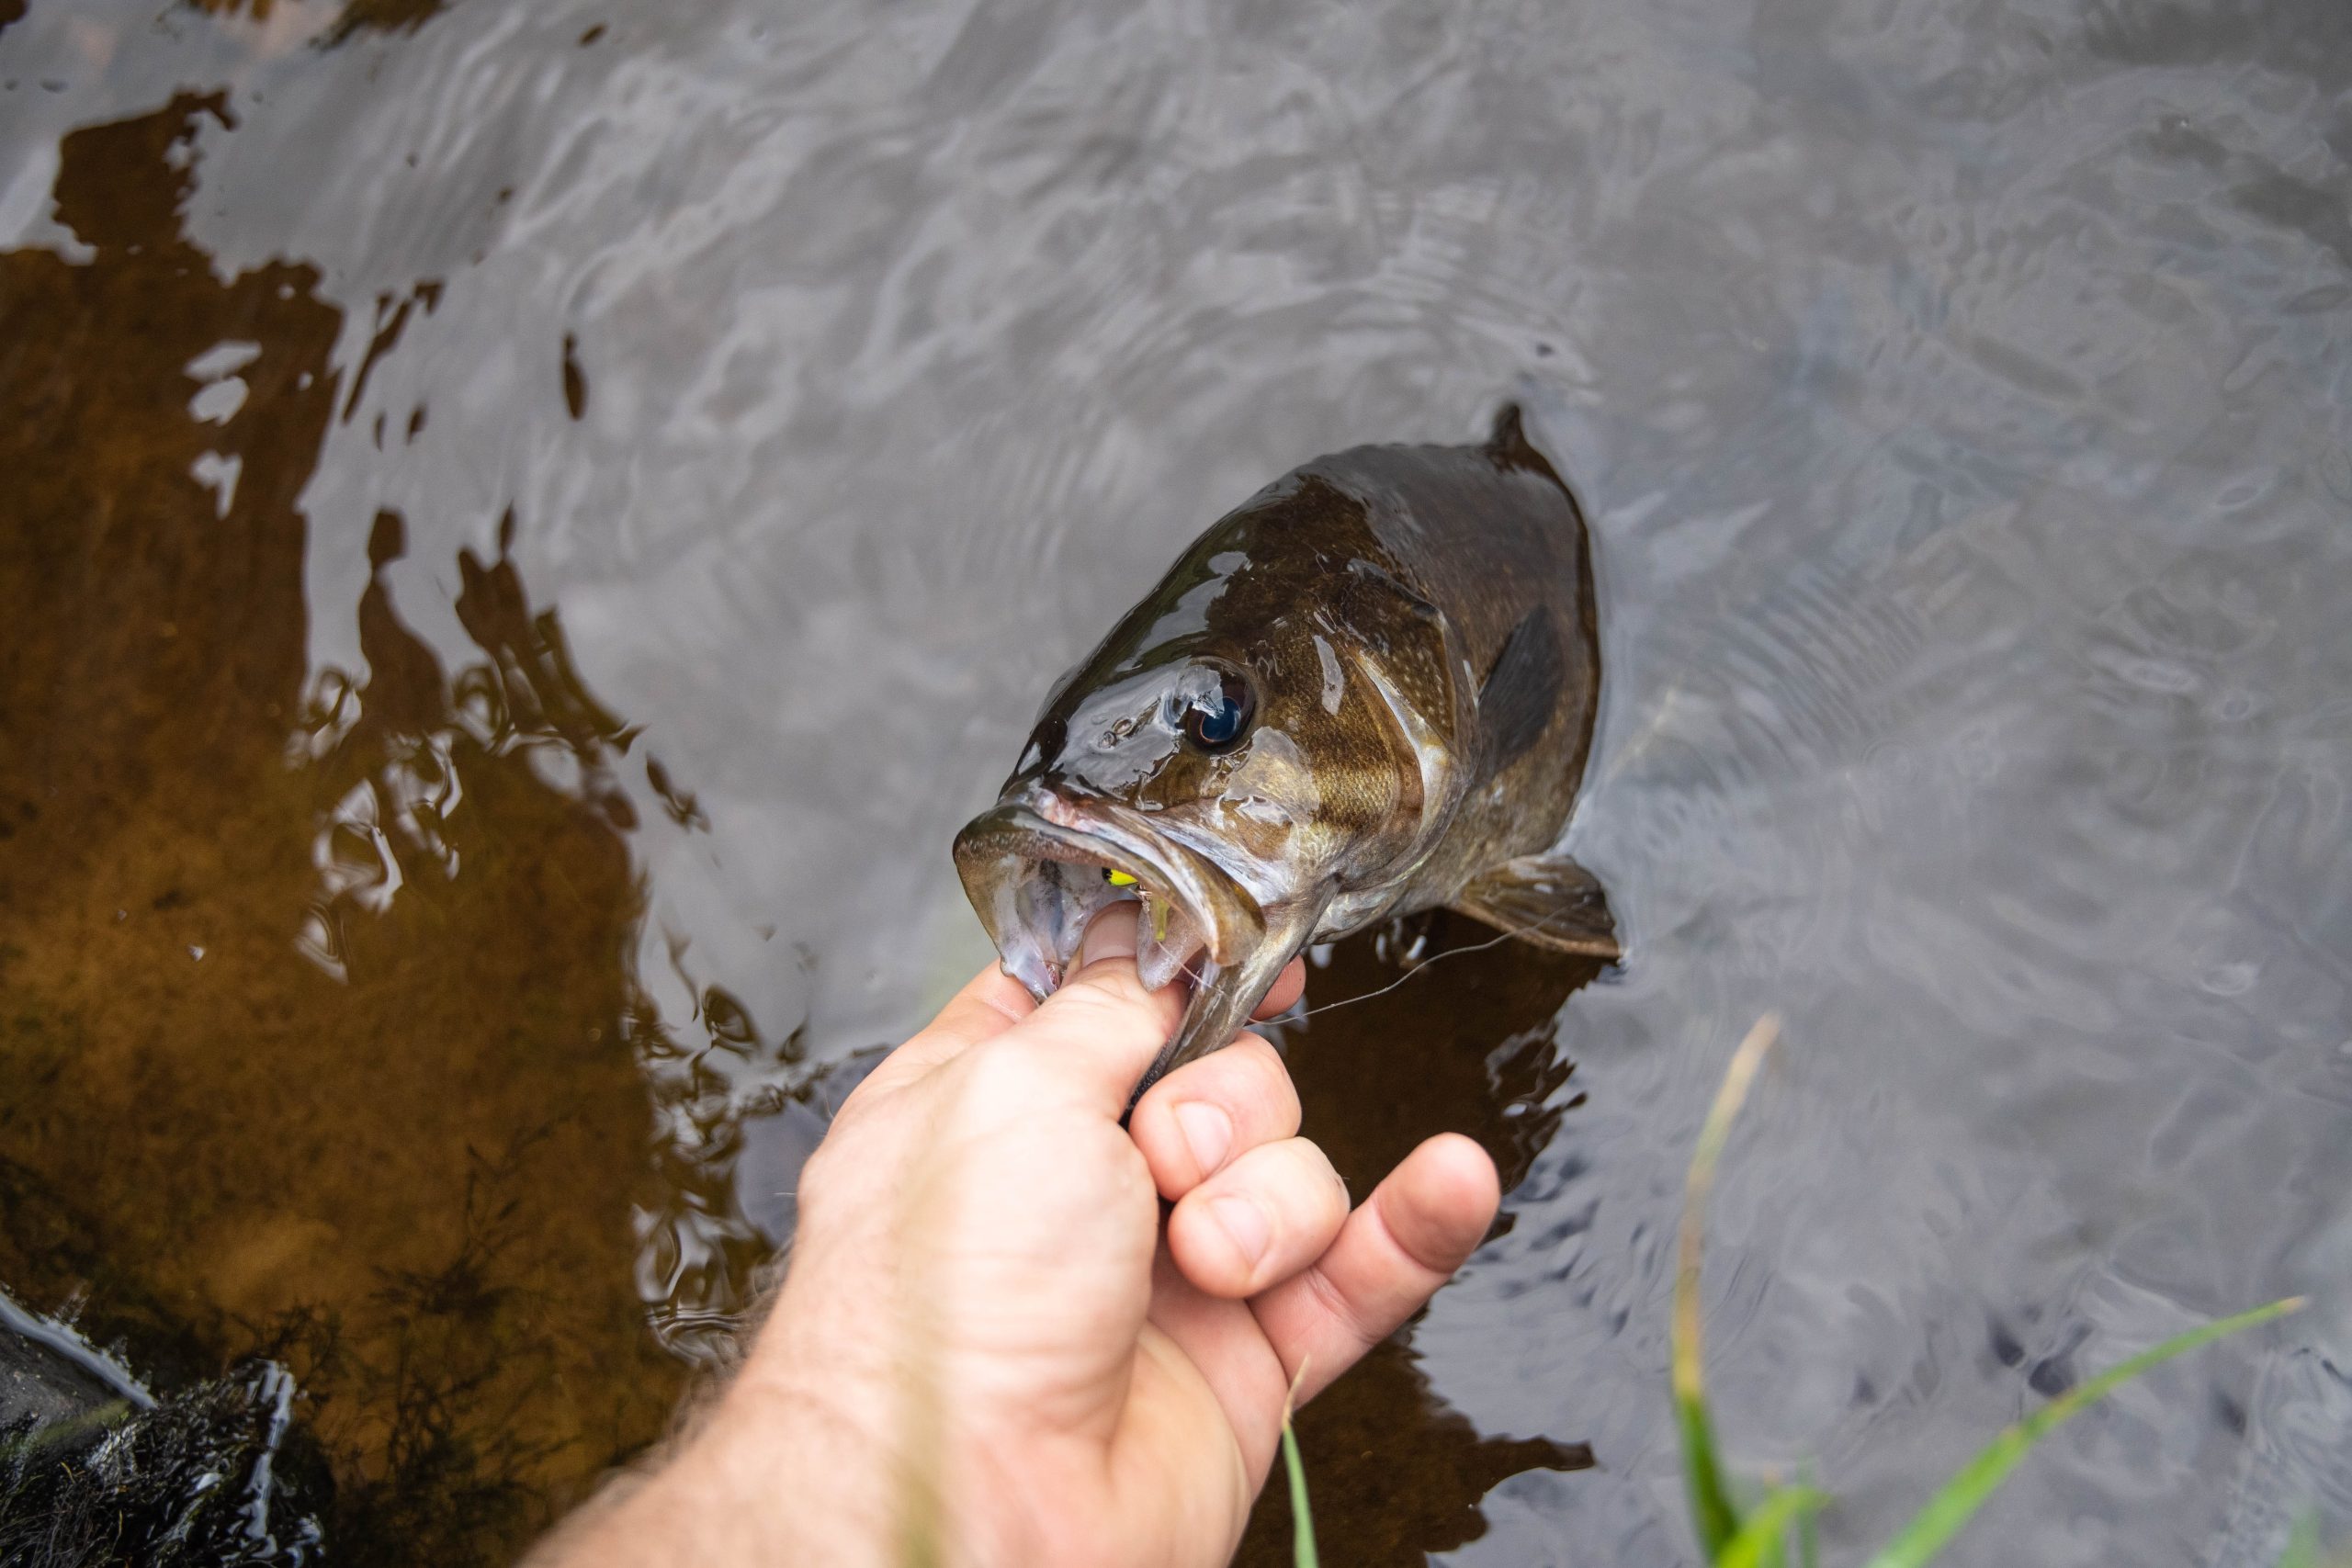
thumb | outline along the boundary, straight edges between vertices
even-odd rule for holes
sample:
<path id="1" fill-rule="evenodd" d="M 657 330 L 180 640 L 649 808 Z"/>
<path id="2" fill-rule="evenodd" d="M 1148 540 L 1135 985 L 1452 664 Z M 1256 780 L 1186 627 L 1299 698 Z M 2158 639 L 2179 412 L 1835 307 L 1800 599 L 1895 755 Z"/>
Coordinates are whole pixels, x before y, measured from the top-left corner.
<path id="1" fill-rule="evenodd" d="M 1136 1085 L 1180 1023 L 1186 999 L 1185 987 L 1172 982 L 1155 992 L 1144 988 L 1136 966 L 1137 905 L 1125 899 L 1103 909 L 1087 929 L 1076 971 L 1016 1031 L 1046 1053 L 1057 1072 L 1065 1069 L 1083 1095 L 1114 1120 L 1123 1113 Z"/>

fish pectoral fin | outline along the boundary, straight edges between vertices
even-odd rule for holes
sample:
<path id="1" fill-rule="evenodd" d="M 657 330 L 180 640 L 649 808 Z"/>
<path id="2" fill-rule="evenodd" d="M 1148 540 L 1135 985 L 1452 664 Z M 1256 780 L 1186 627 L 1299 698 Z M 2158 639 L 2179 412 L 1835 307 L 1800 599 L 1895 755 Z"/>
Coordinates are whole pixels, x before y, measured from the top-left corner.
<path id="1" fill-rule="evenodd" d="M 1623 956 L 1603 888 L 1592 874 L 1566 855 L 1540 855 L 1517 858 L 1476 877 L 1451 901 L 1449 908 L 1496 927 L 1506 934 L 1560 952 L 1615 960 Z"/>
<path id="2" fill-rule="evenodd" d="M 1482 742 L 1479 779 L 1491 779 L 1534 745 L 1554 720 L 1560 703 L 1566 670 L 1553 616 L 1540 604 L 1521 618 L 1501 647 L 1481 687 L 1477 704 Z"/>

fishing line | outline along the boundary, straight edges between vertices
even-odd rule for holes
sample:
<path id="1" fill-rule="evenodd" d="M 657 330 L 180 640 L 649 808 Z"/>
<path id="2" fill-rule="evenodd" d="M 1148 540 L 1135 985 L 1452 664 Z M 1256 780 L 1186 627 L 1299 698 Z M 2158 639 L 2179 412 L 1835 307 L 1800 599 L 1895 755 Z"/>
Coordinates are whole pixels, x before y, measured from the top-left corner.
<path id="1" fill-rule="evenodd" d="M 1555 922 L 1551 919 L 1510 931 L 1476 944 L 1445 950 L 1419 964 L 1390 983 L 1374 990 L 1309 1009 L 1293 1018 L 1282 1015 L 1264 1021 L 1269 1023 L 1290 1021 L 1302 1022 L 1318 1014 L 1388 994 L 1447 957 L 1480 953 L 1544 929 Z M 1189 963 L 1180 965 L 1180 971 L 1197 987 L 1206 983 Z"/>
<path id="2" fill-rule="evenodd" d="M 1447 949 L 1417 964 L 1388 984 L 1375 989 L 1310 1009 L 1293 1017 L 1283 1014 L 1263 1021 L 1267 1023 L 1303 1022 L 1319 1014 L 1389 994 L 1445 958 L 1483 952 L 1541 931 L 1555 923 L 1557 917 L 1505 931 L 1487 941 L 1463 947 Z M 1178 973 L 1184 975 L 1195 989 L 1207 983 L 1188 961 L 1179 965 Z"/>
<path id="3" fill-rule="evenodd" d="M 1388 994 L 1446 958 L 1482 952 L 1542 930 L 1555 922 L 1547 919 L 1530 926 L 1504 932 L 1487 941 L 1468 946 L 1444 950 L 1409 969 L 1390 983 L 1376 989 L 1310 1009 L 1298 1016 L 1297 1021 L 1303 1021 L 1318 1014 Z"/>

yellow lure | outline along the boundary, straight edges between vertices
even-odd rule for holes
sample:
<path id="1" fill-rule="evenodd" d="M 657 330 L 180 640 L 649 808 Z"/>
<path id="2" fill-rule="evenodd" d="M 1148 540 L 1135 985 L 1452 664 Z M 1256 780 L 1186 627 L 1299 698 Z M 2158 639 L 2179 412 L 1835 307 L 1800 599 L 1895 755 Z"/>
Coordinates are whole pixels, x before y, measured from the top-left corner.
<path id="1" fill-rule="evenodd" d="M 1155 939 L 1164 941 L 1166 936 L 1169 907 L 1148 897 L 1143 901 L 1150 907 Z M 1105 881 L 1112 886 L 1124 888 L 1140 886 L 1136 877 L 1122 871 L 1106 867 L 1103 872 Z"/>

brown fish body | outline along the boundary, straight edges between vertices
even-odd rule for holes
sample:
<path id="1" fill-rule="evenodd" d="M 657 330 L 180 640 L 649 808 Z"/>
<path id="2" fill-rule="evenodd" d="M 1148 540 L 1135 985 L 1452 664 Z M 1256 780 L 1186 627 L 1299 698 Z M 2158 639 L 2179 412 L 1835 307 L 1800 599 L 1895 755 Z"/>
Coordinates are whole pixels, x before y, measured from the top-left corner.
<path id="1" fill-rule="evenodd" d="M 1361 446 L 1302 466 L 1210 527 L 1051 695 L 998 806 L 958 834 L 956 857 L 967 891 L 1012 973 L 1041 997 L 1057 985 L 1088 918 L 1112 898 L 1139 897 L 1148 909 L 1138 964 L 1155 987 L 1185 968 L 1196 981 L 1184 1022 L 1152 1076 L 1226 1043 L 1288 959 L 1303 948 L 1398 915 L 1449 904 L 1546 945 L 1614 954 L 1606 908 L 1589 876 L 1551 852 L 1572 809 L 1590 745 L 1600 675 L 1589 542 L 1577 502 L 1507 408 L 1483 447 Z"/>

